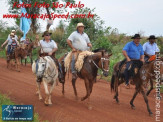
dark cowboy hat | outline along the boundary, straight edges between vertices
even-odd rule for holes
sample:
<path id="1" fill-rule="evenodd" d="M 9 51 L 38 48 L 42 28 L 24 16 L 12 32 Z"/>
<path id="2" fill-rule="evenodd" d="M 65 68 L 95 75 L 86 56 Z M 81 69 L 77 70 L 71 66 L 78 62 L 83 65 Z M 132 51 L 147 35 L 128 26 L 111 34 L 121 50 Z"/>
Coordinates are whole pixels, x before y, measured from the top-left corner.
<path id="1" fill-rule="evenodd" d="M 150 35 L 148 39 L 148 40 L 153 39 L 157 39 L 154 35 Z"/>
<path id="2" fill-rule="evenodd" d="M 47 31 L 45 31 L 42 36 L 43 37 L 46 35 L 50 35 L 53 34 Z"/>
<path id="3" fill-rule="evenodd" d="M 135 34 L 132 38 L 131 36 L 131 39 L 141 39 L 140 35 L 139 34 Z"/>

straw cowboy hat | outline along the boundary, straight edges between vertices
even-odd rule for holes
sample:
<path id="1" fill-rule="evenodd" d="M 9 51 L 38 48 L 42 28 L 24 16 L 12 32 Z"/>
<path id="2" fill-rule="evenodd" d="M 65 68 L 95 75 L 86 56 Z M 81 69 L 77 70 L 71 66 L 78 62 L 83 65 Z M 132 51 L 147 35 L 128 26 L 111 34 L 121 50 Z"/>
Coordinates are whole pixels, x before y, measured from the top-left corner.
<path id="1" fill-rule="evenodd" d="M 43 37 L 46 35 L 50 35 L 53 34 L 47 31 L 45 31 L 42 36 Z"/>
<path id="2" fill-rule="evenodd" d="M 153 39 L 157 39 L 154 35 L 150 35 L 152 36 L 149 36 L 148 40 Z"/>
<path id="3" fill-rule="evenodd" d="M 76 27 L 76 28 L 80 27 L 84 27 L 84 24 L 82 23 L 78 23 Z"/>
<path id="4" fill-rule="evenodd" d="M 132 38 L 131 36 L 131 39 L 141 39 L 140 35 L 139 34 L 135 34 Z"/>
<path id="5" fill-rule="evenodd" d="M 15 36 L 15 34 L 14 33 L 10 33 L 10 36 Z"/>

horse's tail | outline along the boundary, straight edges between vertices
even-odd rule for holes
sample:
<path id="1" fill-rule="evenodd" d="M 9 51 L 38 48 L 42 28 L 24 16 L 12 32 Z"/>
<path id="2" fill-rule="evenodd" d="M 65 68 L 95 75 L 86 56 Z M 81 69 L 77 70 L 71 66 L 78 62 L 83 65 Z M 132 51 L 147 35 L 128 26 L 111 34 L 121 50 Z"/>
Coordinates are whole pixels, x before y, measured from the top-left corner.
<path id="1" fill-rule="evenodd" d="M 112 90 L 110 91 L 115 90 L 115 86 L 114 88 L 115 84 L 114 86 L 115 82 L 115 75 L 113 73 L 111 80 L 111 85 L 110 83 L 111 89 Z"/>

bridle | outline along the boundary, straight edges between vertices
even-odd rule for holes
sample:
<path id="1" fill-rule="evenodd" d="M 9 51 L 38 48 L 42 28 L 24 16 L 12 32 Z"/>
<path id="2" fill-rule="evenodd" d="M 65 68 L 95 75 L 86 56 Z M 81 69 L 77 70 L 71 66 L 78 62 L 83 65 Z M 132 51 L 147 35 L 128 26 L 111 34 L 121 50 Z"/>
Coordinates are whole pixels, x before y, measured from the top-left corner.
<path id="1" fill-rule="evenodd" d="M 107 69 L 104 69 L 104 61 L 106 61 L 110 59 L 108 58 L 101 57 L 100 61 L 101 59 L 101 62 L 102 68 L 101 68 L 94 62 L 93 57 L 91 60 L 96 67 L 97 69 L 101 69 L 103 71 L 108 72 L 109 72 L 109 69 L 105 70 Z"/>
<path id="2" fill-rule="evenodd" d="M 48 79 L 48 77 L 52 78 L 53 79 L 54 78 L 56 74 L 55 73 L 52 75 L 53 71 L 54 72 L 55 68 L 53 68 L 53 70 L 50 75 L 47 71 L 45 76 L 45 70 L 47 66 L 47 61 L 45 62 L 38 62 L 41 63 L 45 63 L 45 68 L 41 71 L 36 71 L 38 72 L 42 72 L 41 75 L 42 76 L 44 76 L 42 77 Z"/>

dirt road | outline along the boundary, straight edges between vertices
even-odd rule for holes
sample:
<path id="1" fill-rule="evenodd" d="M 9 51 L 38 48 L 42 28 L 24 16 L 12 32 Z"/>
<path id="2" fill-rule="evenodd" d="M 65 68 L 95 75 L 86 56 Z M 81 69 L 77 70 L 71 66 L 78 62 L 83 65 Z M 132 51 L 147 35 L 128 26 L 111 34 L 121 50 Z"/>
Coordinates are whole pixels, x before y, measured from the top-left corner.
<path id="1" fill-rule="evenodd" d="M 153 117 L 149 117 L 144 100 L 140 93 L 136 98 L 135 102 L 136 109 L 132 110 L 129 104 L 130 99 L 131 99 L 134 92 L 134 86 L 130 89 L 125 89 L 122 84 L 121 89 L 119 94 L 120 104 L 116 104 L 115 100 L 113 98 L 114 93 L 111 93 L 110 88 L 110 84 L 105 81 L 100 81 L 94 84 L 93 91 L 91 95 L 91 102 L 93 107 L 92 111 L 87 109 L 87 101 L 82 102 L 80 101 L 76 101 L 74 95 L 73 90 L 70 79 L 66 79 L 65 90 L 65 95 L 63 96 L 61 92 L 62 85 L 60 84 L 54 88 L 52 98 L 53 106 L 44 106 L 43 101 L 39 101 L 37 96 L 35 95 L 36 89 L 36 84 L 34 75 L 32 73 L 30 64 L 26 66 L 21 66 L 21 72 L 17 72 L 13 70 L 6 69 L 6 62 L 4 59 L 0 59 L 0 93 L 9 95 L 10 99 L 19 104 L 25 104 L 29 105 L 29 104 L 34 106 L 35 110 L 39 115 L 41 120 L 48 120 L 51 122 L 151 122 L 155 121 L 155 100 L 154 96 L 155 94 L 154 89 L 149 97 L 149 104 L 153 113 L 154 113 Z M 77 87 L 78 95 L 80 98 L 84 96 L 86 91 L 85 90 L 84 82 L 78 78 L 77 83 Z M 44 98 L 45 96 L 43 86 L 42 85 L 41 90 Z M 161 108 L 163 108 L 163 104 L 161 100 Z M 163 109 L 161 109 L 161 114 L 163 113 Z M 163 116 L 161 116 L 161 120 L 163 121 Z"/>

